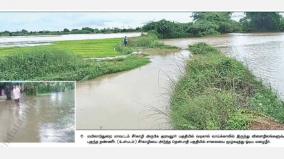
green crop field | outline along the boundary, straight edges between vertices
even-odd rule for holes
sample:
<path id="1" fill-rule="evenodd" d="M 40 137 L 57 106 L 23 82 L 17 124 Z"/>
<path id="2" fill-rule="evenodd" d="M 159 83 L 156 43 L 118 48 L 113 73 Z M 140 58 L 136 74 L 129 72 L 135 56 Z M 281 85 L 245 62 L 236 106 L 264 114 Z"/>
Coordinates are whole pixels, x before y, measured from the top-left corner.
<path id="1" fill-rule="evenodd" d="M 70 41 L 66 41 L 56 42 L 53 47 L 60 49 L 69 50 L 75 53 L 84 57 L 101 57 L 112 56 L 116 56 L 119 54 L 115 49 L 115 47 L 121 43 L 123 41 L 120 39 L 99 39 L 97 40 L 88 40 Z"/>
<path id="2" fill-rule="evenodd" d="M 115 56 L 119 55 L 119 52 L 114 49 L 120 44 L 122 40 L 118 38 L 115 39 L 107 39 L 87 40 L 66 41 L 64 41 L 56 42 L 50 45 L 46 46 L 23 47 L 4 48 L 0 48 L 0 56 L 12 55 L 13 54 L 20 52 L 29 52 L 36 49 L 56 49 L 63 50 L 75 53 L 76 54 L 83 57 L 100 57 Z"/>

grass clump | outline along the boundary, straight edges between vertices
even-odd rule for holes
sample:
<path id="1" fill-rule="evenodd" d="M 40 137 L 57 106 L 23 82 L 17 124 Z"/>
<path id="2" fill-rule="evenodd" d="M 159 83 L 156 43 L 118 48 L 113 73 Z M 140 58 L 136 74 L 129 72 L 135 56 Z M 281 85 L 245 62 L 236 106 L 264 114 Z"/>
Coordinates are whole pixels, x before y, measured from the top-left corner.
<path id="1" fill-rule="evenodd" d="M 185 75 L 177 84 L 174 91 L 171 102 L 171 115 L 174 128 L 179 129 L 248 129 L 253 117 L 251 117 L 250 113 L 242 113 L 244 110 L 255 111 L 268 115 L 282 122 L 283 122 L 284 104 L 280 101 L 278 97 L 272 90 L 267 88 L 260 82 L 252 74 L 243 64 L 222 54 L 216 49 L 204 43 L 200 43 L 188 47 L 194 56 L 192 60 L 188 62 Z M 262 103 L 261 107 L 255 103 Z"/>
<path id="2" fill-rule="evenodd" d="M 139 37 L 135 37 L 129 38 L 129 41 L 128 46 L 125 47 L 122 43 L 118 45 L 117 44 L 116 50 L 123 54 L 129 54 L 133 52 L 139 52 L 139 51 L 143 52 L 143 54 L 151 55 L 156 54 L 167 53 L 171 52 L 175 52 L 179 49 L 177 47 L 165 45 L 164 44 L 160 42 L 159 38 L 154 34 L 153 33 L 149 33 L 147 34 L 143 34 Z"/>

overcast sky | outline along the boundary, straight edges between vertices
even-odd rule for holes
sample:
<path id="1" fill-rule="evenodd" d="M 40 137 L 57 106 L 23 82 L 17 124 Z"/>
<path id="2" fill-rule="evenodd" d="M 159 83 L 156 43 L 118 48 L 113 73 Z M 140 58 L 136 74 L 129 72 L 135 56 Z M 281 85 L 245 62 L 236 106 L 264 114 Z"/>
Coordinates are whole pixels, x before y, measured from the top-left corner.
<path id="1" fill-rule="evenodd" d="M 163 19 L 179 22 L 188 22 L 192 21 L 191 12 L 0 12 L 0 31 L 19 31 L 25 29 L 29 31 L 50 30 L 56 31 L 57 30 L 62 30 L 65 28 L 72 29 L 76 28 L 79 29 L 83 27 L 102 28 L 108 28 L 116 27 L 125 28 L 142 26 L 144 24 L 151 21 L 157 21 Z M 233 13 L 233 19 L 238 20 L 243 16 L 243 13 Z"/>

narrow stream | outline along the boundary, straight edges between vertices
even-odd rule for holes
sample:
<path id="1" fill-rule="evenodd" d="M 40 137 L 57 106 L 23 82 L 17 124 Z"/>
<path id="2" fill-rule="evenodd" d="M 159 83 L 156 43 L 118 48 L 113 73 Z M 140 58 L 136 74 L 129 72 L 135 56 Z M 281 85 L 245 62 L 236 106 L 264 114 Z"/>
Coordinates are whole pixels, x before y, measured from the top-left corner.
<path id="1" fill-rule="evenodd" d="M 169 114 L 169 107 L 170 93 L 172 85 L 183 72 L 185 62 L 189 57 L 189 53 L 187 50 L 183 50 L 177 53 L 173 53 L 163 56 L 152 56 L 150 64 L 130 71 L 103 76 L 94 80 L 81 82 L 77 83 L 77 99 L 77 129 L 171 129 L 168 116 Z"/>

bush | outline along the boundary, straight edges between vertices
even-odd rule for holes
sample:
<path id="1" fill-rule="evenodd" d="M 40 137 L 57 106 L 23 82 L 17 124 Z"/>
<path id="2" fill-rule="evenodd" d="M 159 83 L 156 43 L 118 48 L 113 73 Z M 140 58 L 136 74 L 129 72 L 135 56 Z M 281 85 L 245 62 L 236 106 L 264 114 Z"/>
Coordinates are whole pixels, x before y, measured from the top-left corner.
<path id="1" fill-rule="evenodd" d="M 233 130 L 244 130 L 249 129 L 250 124 L 251 120 L 251 117 L 250 117 L 242 111 L 237 111 L 231 115 L 228 120 L 226 129 Z"/>
<path id="2" fill-rule="evenodd" d="M 186 97 L 183 102 L 176 105 L 171 105 L 174 107 L 178 107 L 177 110 L 173 112 L 172 116 L 173 116 L 175 128 L 180 129 L 187 129 L 210 130 L 214 130 L 225 129 L 228 123 L 227 122 L 232 113 L 236 112 L 237 104 L 237 100 L 235 95 L 230 92 L 224 91 L 220 92 L 211 90 L 208 90 L 201 95 L 194 97 Z"/>
<path id="3" fill-rule="evenodd" d="M 145 34 L 147 35 L 143 35 L 139 37 L 131 38 L 130 38 L 129 42 L 129 46 L 132 47 L 136 47 L 153 48 L 158 47 L 162 45 L 159 41 L 158 37 L 154 34 Z"/>

